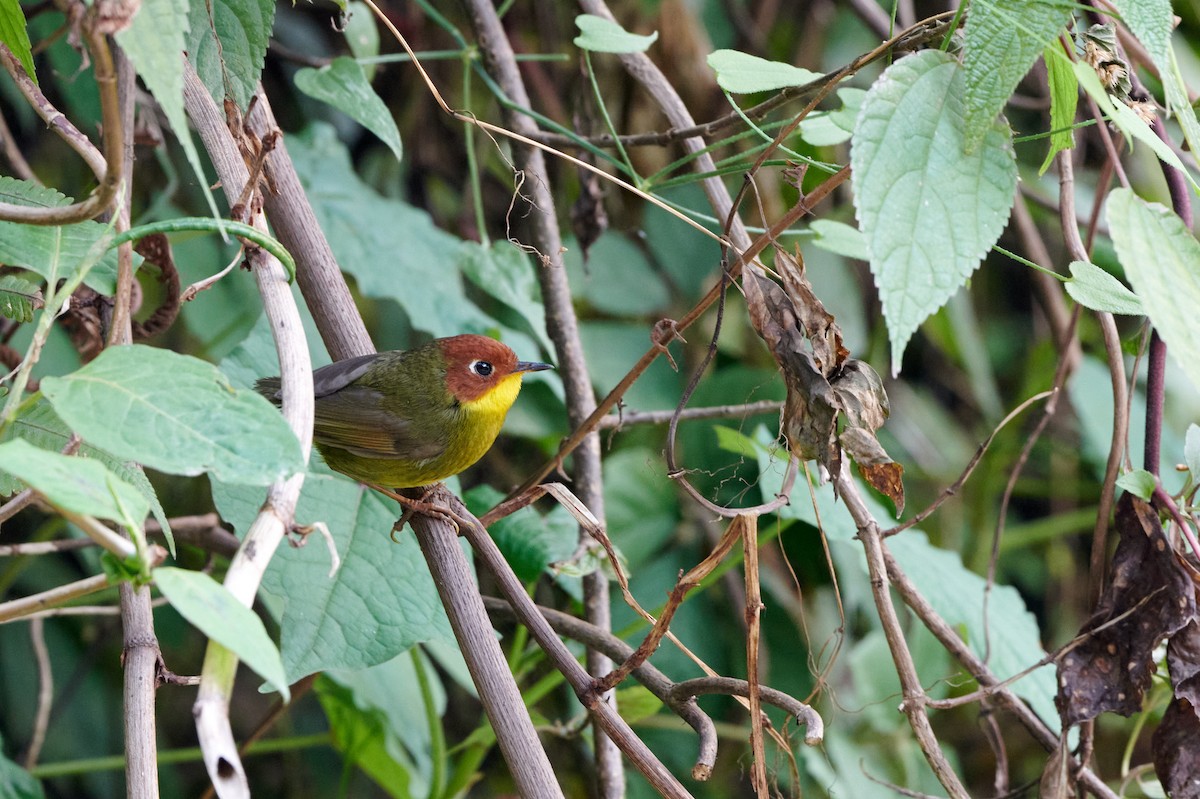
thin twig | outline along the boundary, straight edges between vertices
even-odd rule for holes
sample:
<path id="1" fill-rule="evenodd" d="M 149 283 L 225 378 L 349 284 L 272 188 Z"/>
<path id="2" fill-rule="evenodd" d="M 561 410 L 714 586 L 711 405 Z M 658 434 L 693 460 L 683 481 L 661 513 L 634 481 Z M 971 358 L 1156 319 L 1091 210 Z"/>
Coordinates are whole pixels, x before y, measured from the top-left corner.
<path id="1" fill-rule="evenodd" d="M 619 430 L 627 426 L 640 425 L 656 425 L 667 424 L 677 415 L 680 420 L 689 421 L 722 418 L 737 418 L 778 411 L 782 408 L 782 401 L 774 400 L 764 400 L 750 403 L 687 408 L 677 414 L 675 410 L 647 411 L 642 412 L 621 410 L 617 413 L 602 417 L 597 424 L 598 430 L 614 429 Z"/>
<path id="2" fill-rule="evenodd" d="M 31 618 L 30 629 L 31 641 L 38 673 L 38 699 L 29 746 L 24 759 L 24 767 L 27 771 L 36 765 L 44 742 L 49 724 L 53 700 L 53 674 L 45 639 L 44 622 L 41 617 Z"/>

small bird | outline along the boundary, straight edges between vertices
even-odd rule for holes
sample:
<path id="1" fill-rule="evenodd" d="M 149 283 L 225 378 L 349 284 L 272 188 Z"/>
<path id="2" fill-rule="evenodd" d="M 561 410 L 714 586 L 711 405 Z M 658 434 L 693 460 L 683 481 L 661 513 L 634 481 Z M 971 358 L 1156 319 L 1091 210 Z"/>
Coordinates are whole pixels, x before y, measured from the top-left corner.
<path id="1" fill-rule="evenodd" d="M 435 340 L 411 350 L 386 352 L 339 361 L 313 372 L 315 399 L 314 442 L 330 468 L 362 482 L 393 489 L 423 486 L 456 475 L 480 459 L 491 448 L 520 389 L 523 373 L 553 368 L 550 364 L 520 361 L 509 347 L 483 335 L 461 335 Z M 279 377 L 260 379 L 254 388 L 277 405 L 282 402 Z"/>

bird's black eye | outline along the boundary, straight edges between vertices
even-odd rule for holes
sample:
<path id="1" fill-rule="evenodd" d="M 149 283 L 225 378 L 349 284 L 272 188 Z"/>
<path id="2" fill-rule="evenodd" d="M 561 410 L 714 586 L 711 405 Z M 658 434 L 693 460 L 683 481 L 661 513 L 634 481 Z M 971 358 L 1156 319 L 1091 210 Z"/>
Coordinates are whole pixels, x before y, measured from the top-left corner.
<path id="1" fill-rule="evenodd" d="M 472 372 L 481 377 L 485 378 L 491 376 L 494 370 L 493 365 L 489 362 L 481 360 L 475 360 L 470 363 L 469 367 Z"/>

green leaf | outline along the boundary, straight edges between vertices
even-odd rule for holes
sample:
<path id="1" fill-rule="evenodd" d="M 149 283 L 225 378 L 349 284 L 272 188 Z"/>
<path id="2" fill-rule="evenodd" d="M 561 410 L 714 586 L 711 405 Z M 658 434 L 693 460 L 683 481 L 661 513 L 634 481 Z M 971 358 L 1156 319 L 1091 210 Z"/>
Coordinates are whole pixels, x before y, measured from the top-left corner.
<path id="1" fill-rule="evenodd" d="M 602 464 L 606 513 L 610 537 L 634 568 L 659 551 L 675 532 L 680 515 L 677 493 L 671 480 L 666 477 L 662 456 L 649 448 L 632 447 L 619 450 L 605 458 Z"/>
<path id="2" fill-rule="evenodd" d="M 707 65 L 715 71 L 718 85 L 724 90 L 732 94 L 739 94 L 778 90 L 783 88 L 803 86 L 821 78 L 821 74 L 780 62 L 771 61 L 731 49 L 720 49 L 710 54 L 707 59 Z"/>
<path id="3" fill-rule="evenodd" d="M 50 404 L 44 398 L 20 412 L 0 435 L 0 441 L 23 440 L 47 451 L 61 451 L 71 438 L 71 431 L 55 413 Z M 162 527 L 172 556 L 175 551 L 169 522 L 152 486 L 143 471 L 135 465 L 126 463 L 85 442 L 79 447 L 78 455 L 83 458 L 101 463 L 120 478 L 135 487 L 150 505 L 151 511 Z M 0 472 L 0 496 L 12 494 L 23 486 Z"/>
<path id="4" fill-rule="evenodd" d="M 370 7 L 357 0 L 346 3 L 343 32 L 352 55 L 359 61 L 376 58 L 380 53 L 380 37 L 376 21 Z M 371 63 L 363 65 L 367 81 L 372 80 L 376 69 L 376 64 Z"/>
<path id="5" fill-rule="evenodd" d="M 209 638 L 228 649 L 278 691 L 285 702 L 290 701 L 290 689 L 278 650 L 268 634 L 260 618 L 251 610 L 239 602 L 229 590 L 205 573 L 170 567 L 158 567 L 151 572 L 158 587 L 180 614 Z"/>
<path id="6" fill-rule="evenodd" d="M 27 323 L 32 321 L 34 317 L 34 311 L 44 307 L 44 301 L 40 288 L 35 284 L 19 276 L 10 274 L 0 277 L 0 315 L 20 323 Z"/>
<path id="7" fill-rule="evenodd" d="M 1195 424 L 1190 424 L 1186 433 L 1184 454 L 1186 463 L 1194 481 L 1200 481 L 1200 427 Z"/>
<path id="8" fill-rule="evenodd" d="M 458 255 L 458 264 L 464 276 L 476 286 L 518 313 L 525 322 L 527 331 L 535 336 L 548 353 L 555 349 L 545 330 L 545 314 L 534 266 L 527 254 L 508 241 L 495 242 L 486 248 L 473 241 L 462 241 Z"/>
<path id="9" fill-rule="evenodd" d="M 648 316 L 664 310 L 670 303 L 671 295 L 661 276 L 653 270 L 642 251 L 624 235 L 609 230 L 600 236 L 591 247 L 585 264 L 579 247 L 570 247 L 564 257 L 564 264 L 568 270 L 573 297 L 584 300 L 595 309 L 614 316 Z"/>
<path id="10" fill-rule="evenodd" d="M 654 32 L 648 35 L 638 35 L 627 32 L 616 22 L 605 18 L 589 14 L 582 14 L 575 17 L 575 22 L 582 34 L 574 38 L 574 44 L 581 49 L 595 52 L 616 53 L 614 54 L 644 52 L 658 39 L 658 33 Z"/>
<path id="11" fill-rule="evenodd" d="M 1064 27 L 1068 19 L 1067 4 L 1026 0 L 973 0 L 965 26 L 963 99 L 965 107 L 963 143 L 965 153 L 974 152 L 983 142 L 1019 82 L 1030 69 L 1044 48 Z"/>
<path id="12" fill-rule="evenodd" d="M 643 685 L 636 685 L 626 688 L 622 688 L 617 691 L 617 704 L 621 718 L 628 724 L 633 725 L 647 718 L 656 715 L 663 706 L 663 702 Z"/>
<path id="13" fill-rule="evenodd" d="M 443 754 L 432 750 L 433 744 L 426 702 L 437 720 L 441 718 L 447 706 L 446 693 L 438 674 L 422 647 L 416 647 L 384 663 L 364 669 L 328 671 L 316 684 L 323 703 L 325 691 L 339 691 L 347 714 L 342 725 L 330 719 L 336 740 L 348 743 L 356 739 L 352 729 L 343 725 L 354 725 L 355 717 L 361 720 L 369 719 L 380 726 L 377 738 L 383 745 L 382 751 L 363 745 L 347 753 L 384 788 L 395 785 L 374 770 L 390 771 L 389 763 L 399 765 L 405 770 L 411 783 L 408 789 L 412 796 L 430 796 L 428 783 L 433 774 L 433 759 Z M 417 663 L 427 680 L 423 685 L 417 671 Z M 358 735 L 359 744 L 367 744 Z"/>
<path id="14" fill-rule="evenodd" d="M 1067 293 L 1078 303 L 1092 310 L 1125 315 L 1146 315 L 1140 299 L 1115 277 L 1099 267 L 1089 262 L 1073 261 L 1070 265 L 1071 278 L 1065 284 Z"/>
<path id="15" fill-rule="evenodd" d="M 428 794 L 422 785 L 413 786 L 413 765 L 405 760 L 388 728 L 384 709 L 359 707 L 354 693 L 350 689 L 322 676 L 316 683 L 316 692 L 328 722 L 334 748 L 341 753 L 348 763 L 359 767 L 383 790 L 396 799 L 407 799 Z M 419 708 L 420 697 L 408 697 L 414 708 Z"/>
<path id="16" fill-rule="evenodd" d="M 1145 470 L 1135 469 L 1120 475 L 1115 482 L 1117 486 L 1145 501 L 1150 501 L 1157 484 L 1157 480 L 1153 474 Z"/>
<path id="17" fill-rule="evenodd" d="M 531 507 L 524 508 L 492 524 L 487 530 L 522 583 L 528 583 L 537 579 L 551 563 L 570 558 L 578 544 L 578 525 L 567 511 L 558 504 L 544 516 Z M 472 514 L 481 515 L 504 499 L 505 494 L 487 485 L 480 485 L 467 492 L 464 498 Z"/>
<path id="18" fill-rule="evenodd" d="M 1167 66 L 1171 49 L 1170 39 L 1174 26 L 1173 13 L 1170 0 L 1114 0 L 1114 4 L 1128 30 L 1133 33 L 1143 45 L 1156 65 L 1162 70 Z"/>
<path id="19" fill-rule="evenodd" d="M 149 513 L 149 503 L 137 489 L 113 473 L 101 462 L 84 457 L 68 456 L 42 449 L 18 438 L 0 445 L 0 469 L 34 489 L 56 507 L 75 514 L 88 515 L 138 527 Z"/>
<path id="20" fill-rule="evenodd" d="M 1159 204 L 1146 202 L 1127 189 L 1119 188 L 1110 193 L 1107 203 L 1107 218 L 1115 249 L 1135 293 L 1140 299 L 1147 315 L 1167 346 L 1169 352 L 1195 386 L 1200 389 L 1200 329 L 1195 322 L 1195 314 L 1200 302 L 1200 245 L 1176 214 Z"/>
<path id="21" fill-rule="evenodd" d="M 16 763 L 3 756 L 3 738 L 0 736 L 0 795 L 9 799 L 44 799 L 45 795 L 41 782 L 35 778 L 27 771 Z M 0 0 L 1 3 L 9 0 Z"/>
<path id="22" fill-rule="evenodd" d="M 941 307 L 969 278 L 1004 228 L 1014 197 L 1017 175 L 1009 127 L 995 119 L 981 146 L 969 155 L 963 155 L 965 127 L 962 72 L 952 57 L 938 51 L 924 51 L 895 62 L 870 89 L 855 128 L 851 155 L 858 220 L 867 240 L 871 267 L 881 298 L 890 336 L 893 374 L 898 373 L 905 346 L 921 322 Z"/>
<path id="23" fill-rule="evenodd" d="M 269 0 L 190 0 L 187 53 L 200 78 L 219 105 L 227 95 L 244 111 L 255 91 L 261 74 L 274 18 L 275 4 Z"/>
<path id="24" fill-rule="evenodd" d="M 1039 170 L 1039 175 L 1044 173 L 1058 152 L 1064 150 L 1071 149 L 1074 145 L 1073 130 L 1067 129 L 1074 124 L 1078 100 L 1078 83 L 1072 64 L 1055 43 L 1045 48 L 1043 60 L 1047 68 L 1051 103 L 1050 112 L 1051 124 L 1050 146 L 1045 159 Z"/>
<path id="25" fill-rule="evenodd" d="M 212 216 L 221 218 L 189 129 L 183 101 L 184 72 L 182 55 L 185 50 L 189 23 L 187 0 L 143 0 L 129 26 L 116 34 L 117 41 L 128 56 L 142 80 L 157 101 L 182 148 L 198 185 L 204 193 Z"/>
<path id="26" fill-rule="evenodd" d="M 846 257 L 865 261 L 870 259 L 865 239 L 861 231 L 856 228 L 841 222 L 825 219 L 817 219 L 810 224 L 810 230 L 816 234 L 812 244 L 827 251 Z"/>
<path id="27" fill-rule="evenodd" d="M 833 146 L 850 140 L 857 117 L 866 94 L 866 90 L 847 87 L 838 90 L 837 95 L 843 104 L 842 108 L 832 111 L 811 113 L 801 122 L 799 130 L 801 137 L 813 146 Z"/>
<path id="28" fill-rule="evenodd" d="M 29 78 L 37 85 L 38 81 L 33 61 L 30 41 L 27 30 L 27 22 L 18 0 L 0 0 L 0 43 L 6 44 L 22 65 Z"/>
<path id="29" fill-rule="evenodd" d="M 276 409 L 254 391 L 233 389 L 224 375 L 212 365 L 192 357 L 140 345 L 108 348 L 89 364 L 66 377 L 46 377 L 41 389 L 62 419 L 85 440 L 117 456 L 172 474 L 192 475 L 209 473 L 217 479 L 263 486 L 304 469 L 298 441 Z"/>
<path id="30" fill-rule="evenodd" d="M 304 93 L 336 108 L 360 123 L 383 141 L 392 151 L 398 161 L 404 157 L 400 135 L 390 111 L 371 86 L 362 68 L 353 58 L 339 57 L 320 69 L 302 68 L 295 73 L 295 85 Z"/>
<path id="31" fill-rule="evenodd" d="M 1192 104 L 1175 52 L 1171 48 L 1167 65 L 1160 66 L 1160 70 L 1169 112 L 1174 114 L 1183 132 L 1191 152 L 1200 151 L 1200 121 Z"/>
<path id="32" fill-rule="evenodd" d="M 8 265 L 24 267 L 53 282 L 67 278 L 78 270 L 89 256 L 92 247 L 106 232 L 107 226 L 98 222 L 88 221 L 61 226 L 42 226 L 0 221 L 0 262 Z M 60 207 L 69 205 L 74 201 L 56 190 L 6 176 L 0 176 L 0 200 L 29 207 Z M 85 279 L 86 285 L 103 294 L 111 295 L 115 289 L 116 253 L 108 252 L 90 271 Z M 140 262 L 140 256 L 135 256 L 135 265 Z"/>
<path id="33" fill-rule="evenodd" d="M 393 524 L 400 515 L 398 505 L 319 465 L 307 476 L 295 516 L 298 524 L 326 523 L 341 559 L 341 568 L 330 578 L 330 555 L 320 533 L 312 532 L 305 547 L 279 549 L 264 575 L 263 589 L 278 600 L 282 659 L 292 681 L 313 672 L 331 669 L 357 669 L 382 663 L 420 642 L 432 639 L 453 640 L 449 624 L 413 533 L 399 533 L 395 544 L 388 538 Z M 213 487 L 213 498 L 222 517 L 243 533 L 255 517 L 262 502 L 262 491 L 217 482 Z"/>
<path id="34" fill-rule="evenodd" d="M 485 333 L 497 325 L 468 299 L 459 272 L 446 267 L 458 253 L 462 241 L 434 225 L 428 214 L 407 204 L 378 194 L 355 174 L 346 151 L 329 125 L 317 124 L 288 140 L 288 148 L 314 211 L 342 268 L 356 278 L 360 290 L 365 296 L 394 300 L 404 309 L 414 327 L 438 337 L 467 332 Z"/>

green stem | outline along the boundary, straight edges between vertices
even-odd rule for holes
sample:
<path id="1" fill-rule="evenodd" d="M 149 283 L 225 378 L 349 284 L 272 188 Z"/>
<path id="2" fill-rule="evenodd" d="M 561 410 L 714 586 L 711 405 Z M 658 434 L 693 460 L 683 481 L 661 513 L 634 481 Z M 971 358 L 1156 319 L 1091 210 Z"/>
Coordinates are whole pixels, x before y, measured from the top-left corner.
<path id="1" fill-rule="evenodd" d="M 436 708 L 431 683 L 420 647 L 413 647 L 410 652 L 427 723 L 430 733 L 432 770 L 428 795 L 432 799 L 437 799 L 442 796 L 446 778 L 447 748 L 441 719 Z"/>
<path id="2" fill-rule="evenodd" d="M 280 242 L 257 228 L 243 223 L 230 220 L 207 218 L 186 217 L 177 219 L 167 220 L 140 225 L 117 235 L 111 240 L 110 249 L 129 241 L 134 241 L 156 233 L 199 232 L 214 232 L 229 233 L 248 240 L 259 246 L 278 259 L 288 273 L 289 283 L 294 281 L 296 269 L 294 260 Z"/>
<path id="3" fill-rule="evenodd" d="M 622 161 L 625 165 L 629 174 L 634 178 L 632 182 L 640 188 L 644 185 L 642 179 L 637 173 L 622 142 L 609 114 L 596 78 L 590 57 L 590 51 L 584 50 L 586 70 L 589 82 L 592 88 L 597 107 L 607 130 L 612 137 L 616 148 Z"/>
<path id="4" fill-rule="evenodd" d="M 487 230 L 486 219 L 483 204 L 481 179 L 479 171 L 478 157 L 475 146 L 475 124 L 464 122 L 465 148 L 470 183 L 472 190 L 472 201 L 480 243 L 485 248 L 490 247 L 490 238 Z M 471 108 L 471 63 L 474 59 L 474 51 L 463 50 L 463 103 L 465 108 Z"/>
<path id="5" fill-rule="evenodd" d="M 48 779 L 102 771 L 124 770 L 125 758 L 122 754 L 104 757 L 83 759 L 38 765 L 30 769 L 30 774 L 37 779 Z M 328 745 L 332 746 L 331 733 L 325 732 L 304 736 L 264 740 L 250 744 L 245 755 L 262 755 Z M 158 755 L 158 765 L 197 762 L 203 761 L 203 753 L 199 747 L 160 751 Z"/>

